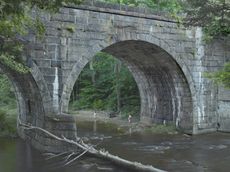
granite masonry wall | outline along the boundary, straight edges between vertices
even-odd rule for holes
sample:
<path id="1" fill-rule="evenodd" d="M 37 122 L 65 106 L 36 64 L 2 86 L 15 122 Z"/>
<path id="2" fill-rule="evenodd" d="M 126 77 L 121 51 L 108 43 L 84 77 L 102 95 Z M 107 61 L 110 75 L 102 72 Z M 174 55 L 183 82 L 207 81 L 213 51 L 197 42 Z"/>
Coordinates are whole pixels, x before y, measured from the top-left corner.
<path id="1" fill-rule="evenodd" d="M 50 130 L 54 128 L 56 132 L 67 128 L 71 134 L 68 136 L 73 138 L 75 129 L 70 129 L 70 117 L 67 117 L 68 125 L 64 126 L 67 122 L 63 122 L 63 125 L 54 120 L 49 121 L 48 118 L 55 118 L 59 115 L 68 112 L 68 106 L 71 92 L 76 81 L 80 73 L 88 62 L 92 59 L 95 54 L 101 51 L 106 52 L 121 60 L 128 68 L 135 79 L 139 89 L 141 102 L 141 121 L 145 123 L 150 123 L 174 122 L 177 127 L 188 133 L 197 134 L 207 132 L 216 131 L 219 123 L 219 130 L 224 131 L 230 131 L 230 92 L 215 84 L 203 75 L 207 72 L 218 71 L 230 58 L 230 41 L 224 38 L 207 43 L 203 41 L 203 34 L 202 29 L 197 27 L 185 28 L 169 18 L 157 15 L 146 9 L 133 8 L 122 6 L 116 6 L 98 3 L 73 7 L 66 7 L 61 9 L 59 13 L 54 15 L 48 14 L 43 14 L 34 12 L 33 15 L 39 15 L 45 24 L 47 30 L 45 36 L 42 40 L 38 38 L 32 33 L 25 38 L 28 42 L 26 54 L 26 59 L 31 68 L 31 74 L 24 81 L 31 83 L 29 87 L 21 80 L 16 85 L 20 107 L 20 114 L 30 114 L 25 111 L 33 112 L 33 116 L 29 121 L 34 124 L 44 127 Z M 20 96 L 26 92 L 33 96 Z M 10 77 L 14 81 L 18 81 L 14 77 Z M 72 119 L 72 126 L 74 127 L 74 119 Z M 69 132 L 64 132 L 67 136 Z"/>

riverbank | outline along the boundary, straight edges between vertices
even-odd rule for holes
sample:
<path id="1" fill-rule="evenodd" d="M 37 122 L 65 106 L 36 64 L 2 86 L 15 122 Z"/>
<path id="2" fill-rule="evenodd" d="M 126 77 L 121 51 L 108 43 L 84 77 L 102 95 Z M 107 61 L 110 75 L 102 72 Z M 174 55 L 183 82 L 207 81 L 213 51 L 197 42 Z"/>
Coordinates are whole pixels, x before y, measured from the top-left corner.
<path id="1" fill-rule="evenodd" d="M 133 134 L 134 133 L 145 133 L 164 134 L 178 134 L 179 132 L 177 131 L 175 126 L 171 124 L 164 124 L 166 125 L 160 124 L 155 124 L 149 125 L 141 123 L 138 118 L 132 117 L 131 121 L 129 123 L 128 119 L 123 119 L 119 116 L 118 116 L 111 118 L 109 117 L 108 113 L 101 111 L 103 112 L 96 112 L 96 116 L 93 111 L 86 111 L 80 110 L 82 111 L 73 111 L 69 113 L 76 116 L 77 124 L 78 126 L 84 125 L 83 122 L 86 121 L 90 122 L 95 121 L 102 123 L 109 128 L 115 132 L 117 132 L 123 134 L 129 134 L 131 130 Z"/>

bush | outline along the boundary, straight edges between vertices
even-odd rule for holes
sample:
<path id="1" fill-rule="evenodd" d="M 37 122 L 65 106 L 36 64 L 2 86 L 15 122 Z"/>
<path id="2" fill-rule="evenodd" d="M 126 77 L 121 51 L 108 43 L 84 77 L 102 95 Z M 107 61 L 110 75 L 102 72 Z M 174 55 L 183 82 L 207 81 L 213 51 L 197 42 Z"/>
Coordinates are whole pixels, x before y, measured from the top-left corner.
<path id="1" fill-rule="evenodd" d="M 6 127 L 6 123 L 5 112 L 1 110 L 0 111 L 0 132 L 4 131 Z"/>
<path id="2" fill-rule="evenodd" d="M 13 137 L 17 136 L 16 121 L 16 116 L 15 114 L 11 115 L 7 114 L 7 112 L 1 109 L 0 110 L 0 136 L 3 137 Z"/>
<path id="3" fill-rule="evenodd" d="M 101 100 L 95 100 L 93 103 L 93 109 L 102 110 L 104 107 L 103 101 Z"/>

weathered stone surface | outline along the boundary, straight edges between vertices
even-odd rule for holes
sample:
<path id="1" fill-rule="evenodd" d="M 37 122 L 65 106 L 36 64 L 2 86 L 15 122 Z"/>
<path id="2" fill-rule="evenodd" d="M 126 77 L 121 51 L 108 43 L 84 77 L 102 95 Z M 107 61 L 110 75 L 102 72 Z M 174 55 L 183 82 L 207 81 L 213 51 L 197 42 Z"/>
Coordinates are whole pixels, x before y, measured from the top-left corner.
<path id="1" fill-rule="evenodd" d="M 230 100 L 229 91 L 217 87 L 209 80 L 204 77 L 204 72 L 213 72 L 223 67 L 224 63 L 230 60 L 230 40 L 223 39 L 215 40 L 207 44 L 202 39 L 203 34 L 201 29 L 193 27 L 188 29 L 178 26 L 176 22 L 164 16 L 160 16 L 145 9 L 139 9 L 121 6 L 109 6 L 102 3 L 97 3 L 93 5 L 84 5 L 76 7 L 66 7 L 61 9 L 59 14 L 52 16 L 48 15 L 42 18 L 47 27 L 46 36 L 43 40 L 38 40 L 35 36 L 30 34 L 25 38 L 30 42 L 30 46 L 26 52 L 27 58 L 33 60 L 31 74 L 21 76 L 1 66 L 8 75 L 14 84 L 19 105 L 19 113 L 24 122 L 35 124 L 60 134 L 68 135 L 69 137 L 74 138 L 74 120 L 67 117 L 60 117 L 59 122 L 48 118 L 54 114 L 61 114 L 68 111 L 68 106 L 71 92 L 75 82 L 86 64 L 88 63 L 97 52 L 103 51 L 111 54 L 122 61 L 129 69 L 137 83 L 139 89 L 141 102 L 141 118 L 142 122 L 154 123 L 161 123 L 165 120 L 174 122 L 180 128 L 187 132 L 196 134 L 215 130 L 218 122 L 220 126 L 219 130 L 230 131 L 229 125 L 230 119 Z M 48 145 L 49 141 L 45 141 Z"/>

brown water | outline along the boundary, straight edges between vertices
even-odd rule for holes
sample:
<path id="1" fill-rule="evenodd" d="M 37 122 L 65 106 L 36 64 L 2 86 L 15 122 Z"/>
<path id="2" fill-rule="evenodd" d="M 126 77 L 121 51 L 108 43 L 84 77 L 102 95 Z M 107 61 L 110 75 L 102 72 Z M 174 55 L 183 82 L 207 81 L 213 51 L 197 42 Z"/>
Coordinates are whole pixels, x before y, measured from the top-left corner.
<path id="1" fill-rule="evenodd" d="M 92 138 L 92 143 L 100 143 L 99 146 L 104 148 L 110 152 L 130 160 L 141 162 L 145 164 L 149 164 L 167 171 L 184 172 L 226 172 L 230 171 L 230 134 L 218 133 L 188 137 L 183 135 L 164 135 L 142 134 L 137 134 L 121 135 L 108 129 L 107 125 L 91 122 L 87 122 L 86 125 L 79 125 L 78 130 L 79 135 L 81 135 Z M 0 172 L 79 172 L 105 172 L 109 171 L 114 172 L 127 172 L 127 170 L 114 166 L 108 162 L 102 161 L 94 158 L 84 157 L 68 167 L 62 167 L 63 157 L 50 160 L 46 160 L 46 156 L 31 148 L 29 144 L 21 140 L 0 139 Z"/>

